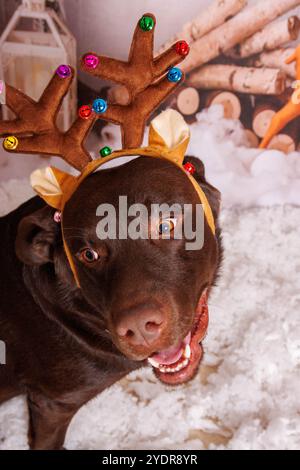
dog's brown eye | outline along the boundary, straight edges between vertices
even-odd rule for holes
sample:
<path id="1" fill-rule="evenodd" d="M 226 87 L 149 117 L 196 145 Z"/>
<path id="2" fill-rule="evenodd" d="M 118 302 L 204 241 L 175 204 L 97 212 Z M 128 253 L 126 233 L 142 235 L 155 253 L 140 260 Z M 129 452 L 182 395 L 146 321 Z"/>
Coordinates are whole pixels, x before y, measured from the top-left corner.
<path id="1" fill-rule="evenodd" d="M 94 250 L 90 248 L 86 248 L 82 250 L 81 249 L 79 256 L 79 258 L 83 261 L 87 263 L 92 263 L 98 260 L 99 258 L 99 254 Z"/>
<path id="2" fill-rule="evenodd" d="M 159 231 L 159 233 L 162 237 L 167 236 L 165 237 L 170 236 L 171 233 L 174 229 L 176 225 L 176 219 L 164 219 L 166 220 L 162 220 L 158 227 Z"/>

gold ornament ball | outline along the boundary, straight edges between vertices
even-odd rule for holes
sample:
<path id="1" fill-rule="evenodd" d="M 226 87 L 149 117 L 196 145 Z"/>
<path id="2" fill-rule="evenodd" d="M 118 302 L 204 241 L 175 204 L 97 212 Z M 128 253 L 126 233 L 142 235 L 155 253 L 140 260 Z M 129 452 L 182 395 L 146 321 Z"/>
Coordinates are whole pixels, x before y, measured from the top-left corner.
<path id="1" fill-rule="evenodd" d="M 17 137 L 13 136 L 8 136 L 10 137 L 5 138 L 3 142 L 3 145 L 4 149 L 8 150 L 12 150 L 16 149 L 18 145 L 18 141 Z"/>

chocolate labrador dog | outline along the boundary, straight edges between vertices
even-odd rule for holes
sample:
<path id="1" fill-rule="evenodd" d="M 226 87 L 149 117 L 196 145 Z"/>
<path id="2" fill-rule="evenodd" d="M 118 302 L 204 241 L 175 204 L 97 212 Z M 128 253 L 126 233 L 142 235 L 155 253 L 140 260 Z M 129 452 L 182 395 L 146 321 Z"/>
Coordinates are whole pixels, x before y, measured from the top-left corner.
<path id="1" fill-rule="evenodd" d="M 140 157 L 120 166 L 99 171 L 89 176 L 70 199 L 64 211 L 64 224 L 67 243 L 74 258 L 80 282 L 80 290 L 76 284 L 64 251 L 60 226 L 54 219 L 54 211 L 37 196 L 1 219 L 1 263 L 0 338 L 6 344 L 6 365 L 0 365 L 0 403 L 19 394 L 26 394 L 29 413 L 29 444 L 31 449 L 59 449 L 63 447 L 66 431 L 73 416 L 82 405 L 133 370 L 151 364 L 158 379 L 169 385 L 184 383 L 194 376 L 198 368 L 202 354 L 200 343 L 205 334 L 207 326 L 206 300 L 215 282 L 222 255 L 220 231 L 214 236 L 205 221 L 204 246 L 196 251 L 186 251 L 184 241 L 173 238 L 99 240 L 96 234 L 96 226 L 99 220 L 96 214 L 97 207 L 103 202 L 118 206 L 118 195 L 127 195 L 128 204 L 174 203 L 195 205 L 199 201 L 195 190 L 179 169 L 169 162 L 152 158 Z M 196 169 L 195 177 L 208 198 L 216 224 L 221 194 L 205 180 L 203 164 L 196 158 L 186 157 L 185 161 L 192 162 Z"/>

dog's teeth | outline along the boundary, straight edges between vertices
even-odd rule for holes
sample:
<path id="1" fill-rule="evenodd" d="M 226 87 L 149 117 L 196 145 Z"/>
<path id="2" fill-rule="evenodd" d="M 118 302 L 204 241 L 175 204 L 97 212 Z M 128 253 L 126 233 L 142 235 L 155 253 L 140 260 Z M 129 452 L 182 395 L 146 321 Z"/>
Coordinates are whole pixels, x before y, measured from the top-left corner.
<path id="1" fill-rule="evenodd" d="M 189 360 L 191 356 L 191 348 L 189 344 L 186 344 L 183 351 L 181 361 L 180 359 L 179 363 L 167 366 L 167 365 L 160 364 L 150 357 L 148 358 L 148 362 L 154 367 L 158 369 L 162 373 L 174 373 L 178 372 L 184 368 L 189 364 Z"/>
<path id="2" fill-rule="evenodd" d="M 150 357 L 149 356 L 148 361 L 153 367 L 158 368 L 159 368 L 159 363 L 155 361 L 155 360 Z"/>
<path id="3" fill-rule="evenodd" d="M 159 371 L 163 373 L 174 373 L 178 372 L 183 369 L 188 365 L 190 359 L 186 358 L 184 360 L 179 363 L 176 367 L 169 367 L 161 365 L 158 366 Z"/>
<path id="4" fill-rule="evenodd" d="M 183 355 L 186 359 L 189 359 L 191 356 L 191 349 L 189 344 L 188 343 L 185 347 Z"/>

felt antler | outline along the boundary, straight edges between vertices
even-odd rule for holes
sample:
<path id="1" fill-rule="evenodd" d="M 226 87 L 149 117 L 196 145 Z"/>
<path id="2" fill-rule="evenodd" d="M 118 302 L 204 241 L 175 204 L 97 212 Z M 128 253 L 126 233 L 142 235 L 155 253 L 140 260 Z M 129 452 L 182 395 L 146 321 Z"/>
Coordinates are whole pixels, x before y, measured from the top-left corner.
<path id="1" fill-rule="evenodd" d="M 182 72 L 176 68 L 170 68 L 184 59 L 190 48 L 185 41 L 180 41 L 157 57 L 153 59 L 153 42 L 155 26 L 155 16 L 146 13 L 139 21 L 135 30 L 130 50 L 128 62 L 126 62 L 90 53 L 86 54 L 82 60 L 82 68 L 87 72 L 100 78 L 106 79 L 124 85 L 129 93 L 129 104 L 125 105 L 109 104 L 105 111 L 101 111 L 100 118 L 121 125 L 123 148 L 132 148 L 139 147 L 142 143 L 145 124 L 148 117 L 161 102 L 173 91 L 183 78 Z"/>
<path id="2" fill-rule="evenodd" d="M 85 137 L 95 121 L 95 116 L 88 120 L 77 118 L 68 131 L 64 132 L 60 131 L 56 125 L 56 119 L 64 97 L 69 89 L 75 72 L 68 66 L 63 66 L 59 67 L 46 88 L 38 102 L 35 101 L 20 91 L 6 84 L 6 105 L 17 115 L 16 119 L 7 121 L 0 121 L 0 137 L 10 136 L 5 139 L 3 144 L 5 149 L 10 152 L 19 153 L 27 153 L 53 155 L 60 156 L 73 167 L 79 170 L 83 169 L 91 159 L 83 144 Z"/>
<path id="3" fill-rule="evenodd" d="M 188 52 L 188 45 L 183 41 L 179 41 L 178 46 L 170 48 L 156 58 L 153 58 L 153 47 L 155 26 L 156 22 L 155 18 L 152 14 L 146 13 L 139 21 L 135 29 L 127 62 L 91 53 L 86 53 L 82 60 L 82 68 L 87 72 L 97 77 L 125 85 L 130 95 L 130 102 L 134 99 L 136 95 L 142 91 L 166 73 L 167 69 L 182 61 Z M 181 46 L 182 55 L 178 52 Z"/>

